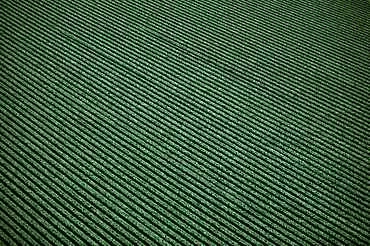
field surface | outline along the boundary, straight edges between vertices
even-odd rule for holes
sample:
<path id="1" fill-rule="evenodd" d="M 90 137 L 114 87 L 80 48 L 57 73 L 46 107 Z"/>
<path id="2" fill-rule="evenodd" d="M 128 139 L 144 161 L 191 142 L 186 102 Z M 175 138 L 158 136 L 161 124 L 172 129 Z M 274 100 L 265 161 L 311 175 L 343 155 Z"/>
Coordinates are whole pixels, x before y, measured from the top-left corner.
<path id="1" fill-rule="evenodd" d="M 159 1 L 99 0 L 7 0 L 0 2 L 0 245 L 347 245 L 370 245 L 369 153 L 370 148 L 370 2 L 363 0 L 165 0 Z"/>

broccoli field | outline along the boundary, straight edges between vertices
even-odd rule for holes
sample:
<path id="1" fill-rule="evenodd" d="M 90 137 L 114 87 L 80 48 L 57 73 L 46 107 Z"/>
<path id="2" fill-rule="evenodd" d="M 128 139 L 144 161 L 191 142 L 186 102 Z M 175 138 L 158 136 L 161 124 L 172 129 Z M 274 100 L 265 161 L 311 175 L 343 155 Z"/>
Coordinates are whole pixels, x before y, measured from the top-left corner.
<path id="1" fill-rule="evenodd" d="M 369 169 L 370 123 L 370 2 L 366 0 L 217 0 L 213 1 L 169 0 L 158 1 L 42 0 L 8 0 L 0 3 L 0 221 L 0 245 L 369 245 L 370 231 Z"/>

